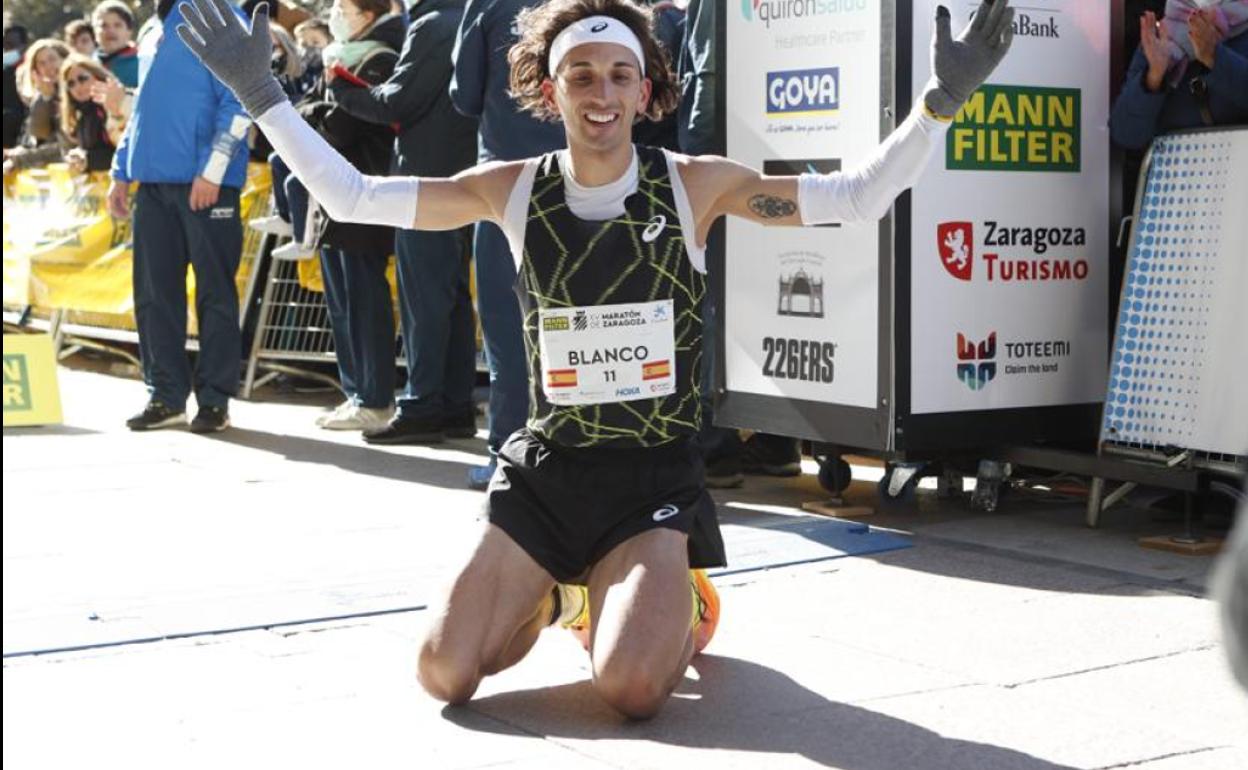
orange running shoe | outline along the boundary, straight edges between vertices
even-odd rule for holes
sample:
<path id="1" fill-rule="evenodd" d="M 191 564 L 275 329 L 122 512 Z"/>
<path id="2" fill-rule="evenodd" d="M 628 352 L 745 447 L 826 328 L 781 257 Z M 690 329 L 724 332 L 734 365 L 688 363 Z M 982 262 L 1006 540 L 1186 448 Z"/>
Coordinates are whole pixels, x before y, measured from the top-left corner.
<path id="1" fill-rule="evenodd" d="M 704 569 L 692 569 L 690 573 L 690 581 L 695 601 L 693 635 L 695 654 L 700 653 L 710 642 L 715 632 L 720 614 L 720 597 Z"/>
<path id="2" fill-rule="evenodd" d="M 590 618 L 588 590 L 586 586 L 569 584 L 557 584 L 554 590 L 558 593 L 561 610 L 561 614 L 575 612 L 575 616 L 568 620 L 560 620 L 560 625 L 569 630 L 587 652 L 590 648 Z"/>

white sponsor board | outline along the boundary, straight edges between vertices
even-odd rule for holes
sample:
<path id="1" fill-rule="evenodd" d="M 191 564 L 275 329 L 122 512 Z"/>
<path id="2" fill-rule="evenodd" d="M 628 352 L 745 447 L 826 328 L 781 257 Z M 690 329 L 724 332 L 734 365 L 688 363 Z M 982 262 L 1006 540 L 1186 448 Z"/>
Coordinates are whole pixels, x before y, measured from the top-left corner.
<path id="1" fill-rule="evenodd" d="M 1089 403 L 1103 400 L 1106 370 L 1109 191 L 1108 123 L 1111 4 L 1080 0 L 1035 0 L 1018 9 L 1012 50 L 993 75 L 964 108 L 913 193 L 911 240 L 911 412 L 932 413 Z M 930 77 L 929 49 L 936 0 L 914 0 L 913 47 L 915 91 Z M 942 0 L 952 10 L 954 34 L 967 23 L 979 0 Z"/>
<path id="2" fill-rule="evenodd" d="M 1101 438 L 1106 441 L 1161 447 L 1175 446 L 1223 454 L 1248 455 L 1248 304 L 1243 300 L 1248 274 L 1248 176 L 1231 171 L 1248 165 L 1248 129 L 1169 136 L 1157 140 L 1134 234 L 1120 306 Z"/>
<path id="3" fill-rule="evenodd" d="M 812 228 L 767 228 L 729 218 L 726 231 L 725 370 L 728 390 L 872 408 L 877 405 L 878 347 L 878 224 Z M 808 170 L 827 172 L 855 162 L 880 141 L 880 5 L 878 0 L 832 0 L 814 3 L 778 2 L 774 0 L 734 0 L 725 4 L 727 35 L 727 150 L 730 157 L 771 174 L 793 174 Z"/>

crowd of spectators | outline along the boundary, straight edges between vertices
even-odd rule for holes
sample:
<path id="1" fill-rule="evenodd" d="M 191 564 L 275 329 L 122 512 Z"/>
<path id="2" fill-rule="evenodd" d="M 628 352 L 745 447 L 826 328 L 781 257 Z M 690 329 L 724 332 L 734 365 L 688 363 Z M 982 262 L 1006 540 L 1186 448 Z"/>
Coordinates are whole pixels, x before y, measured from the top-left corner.
<path id="1" fill-rule="evenodd" d="M 319 259 L 345 400 L 317 422 L 326 429 L 359 430 L 369 443 L 422 443 L 475 433 L 473 311 L 469 290 L 469 262 L 476 260 L 477 303 L 491 385 L 488 415 L 490 457 L 525 420 L 529 395 L 520 314 L 512 293 L 515 266 L 503 232 L 489 223 L 464 231 L 425 232 L 336 223 L 326 216 L 237 105 L 173 34 L 180 13 L 174 0 L 152 0 L 154 13 L 140 32 L 132 8 L 119 0 L 103 0 L 87 18 L 71 21 L 57 38 L 32 39 L 16 24 L 4 28 L 4 172 L 63 160 L 78 172 L 111 170 L 113 213 L 129 217 L 128 184 L 142 182 L 135 204 L 136 304 L 150 404 L 130 425 L 141 430 L 184 421 L 185 401 L 193 391 L 200 406 L 217 409 L 200 428 L 223 429 L 237 381 L 237 299 L 232 285 L 241 243 L 237 198 L 247 157 L 271 164 L 275 215 L 253 220 L 252 226 L 285 239 L 273 252 L 276 259 Z M 334 0 L 320 16 L 288 0 L 270 2 L 273 72 L 302 116 L 364 173 L 448 176 L 481 161 L 519 159 L 559 149 L 565 144 L 562 126 L 521 113 L 507 91 L 516 15 L 535 0 L 357 0 Z M 1125 150 L 1144 149 L 1156 134 L 1183 127 L 1248 122 L 1248 0 L 1127 0 L 1128 47 L 1138 46 L 1113 109 L 1110 135 Z M 657 35 L 668 49 L 682 82 L 683 102 L 668 121 L 637 126 L 637 141 L 693 154 L 725 152 L 716 128 L 716 17 L 723 5 L 709 0 L 652 1 Z M 758 433 L 746 441 L 707 420 L 701 438 L 711 487 L 738 485 L 744 472 L 789 475 L 801 472 L 797 441 Z M 185 357 L 185 294 L 176 291 L 190 263 L 198 273 L 201 351 L 193 376 Z M 396 381 L 394 311 L 385 269 L 396 258 L 399 318 L 407 367 L 406 382 Z M 708 337 L 703 390 L 709 415 L 714 344 Z M 712 266 L 722 263 L 722 231 L 714 228 L 706 252 Z M 470 485 L 483 487 L 494 471 L 492 462 L 469 473 Z M 713 335 L 716 308 L 708 297 L 705 328 Z M 237 12 L 249 17 L 259 0 L 242 0 Z"/>

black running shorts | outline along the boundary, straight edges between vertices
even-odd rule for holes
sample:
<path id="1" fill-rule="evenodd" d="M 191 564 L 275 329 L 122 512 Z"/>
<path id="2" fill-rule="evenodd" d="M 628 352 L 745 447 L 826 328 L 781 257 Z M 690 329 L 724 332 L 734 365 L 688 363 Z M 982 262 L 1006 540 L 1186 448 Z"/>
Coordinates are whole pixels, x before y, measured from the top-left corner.
<path id="1" fill-rule="evenodd" d="M 688 549 L 691 567 L 725 566 L 726 561 L 714 504 L 704 487 L 704 467 L 698 450 L 686 441 L 653 448 L 620 449 L 560 447 L 541 440 L 524 428 L 513 434 L 499 451 L 497 469 L 487 492 L 486 509 L 489 521 L 503 530 L 560 583 L 582 581 L 588 569 L 618 545 L 652 528 L 668 528 L 689 534 Z"/>

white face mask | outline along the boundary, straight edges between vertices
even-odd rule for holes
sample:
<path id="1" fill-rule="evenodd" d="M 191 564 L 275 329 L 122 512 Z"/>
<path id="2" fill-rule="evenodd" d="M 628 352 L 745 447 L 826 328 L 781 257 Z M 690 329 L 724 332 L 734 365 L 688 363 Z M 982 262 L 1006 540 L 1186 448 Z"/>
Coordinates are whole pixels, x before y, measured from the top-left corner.
<path id="1" fill-rule="evenodd" d="M 21 52 L 17 49 L 12 49 L 3 52 L 3 67 L 7 68 L 15 65 L 20 60 Z"/>
<path id="2" fill-rule="evenodd" d="M 340 6 L 335 5 L 331 10 L 328 22 L 330 32 L 334 39 L 339 42 L 345 42 L 349 41 L 353 33 L 351 29 L 350 24 Z"/>

